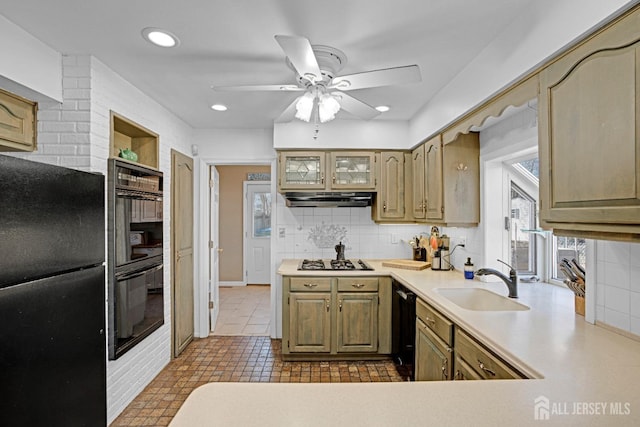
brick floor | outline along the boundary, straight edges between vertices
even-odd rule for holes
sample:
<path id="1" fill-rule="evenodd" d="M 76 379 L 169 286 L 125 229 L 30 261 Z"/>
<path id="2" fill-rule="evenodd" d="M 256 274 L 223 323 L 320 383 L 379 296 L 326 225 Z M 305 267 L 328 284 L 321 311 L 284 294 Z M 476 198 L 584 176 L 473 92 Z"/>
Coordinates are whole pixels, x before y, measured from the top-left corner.
<path id="1" fill-rule="evenodd" d="M 207 338 L 194 340 L 180 356 L 169 363 L 147 387 L 131 403 L 111 425 L 112 427 L 125 426 L 167 426 L 191 391 L 201 385 L 211 382 L 393 382 L 402 381 L 390 359 L 379 361 L 360 361 L 350 362 L 342 361 L 320 362 L 283 362 L 281 358 L 281 341 L 259 336 L 211 336 Z"/>

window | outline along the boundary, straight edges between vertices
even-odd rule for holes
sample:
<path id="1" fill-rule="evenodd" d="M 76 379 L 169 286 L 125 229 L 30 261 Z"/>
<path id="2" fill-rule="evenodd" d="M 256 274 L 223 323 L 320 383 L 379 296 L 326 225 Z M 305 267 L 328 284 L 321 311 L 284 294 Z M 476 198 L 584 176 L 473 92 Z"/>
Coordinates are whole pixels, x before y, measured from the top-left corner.
<path id="1" fill-rule="evenodd" d="M 253 237 L 269 237 L 271 234 L 271 193 L 256 192 L 254 193 L 253 208 Z"/>
<path id="2" fill-rule="evenodd" d="M 536 275 L 536 266 L 536 241 L 535 234 L 530 231 L 536 229 L 537 224 L 536 211 L 536 200 L 518 186 L 511 180 L 511 194 L 510 198 L 511 210 L 510 244 L 511 254 L 511 264 L 516 270 L 518 274 Z"/>
<path id="3" fill-rule="evenodd" d="M 567 258 L 570 261 L 575 258 L 581 266 L 586 267 L 586 243 L 585 239 L 562 236 L 553 236 L 553 253 L 555 254 L 552 266 L 553 269 L 552 274 L 553 278 L 561 281 L 565 279 L 564 275 L 558 267 L 560 262 L 563 258 Z"/>

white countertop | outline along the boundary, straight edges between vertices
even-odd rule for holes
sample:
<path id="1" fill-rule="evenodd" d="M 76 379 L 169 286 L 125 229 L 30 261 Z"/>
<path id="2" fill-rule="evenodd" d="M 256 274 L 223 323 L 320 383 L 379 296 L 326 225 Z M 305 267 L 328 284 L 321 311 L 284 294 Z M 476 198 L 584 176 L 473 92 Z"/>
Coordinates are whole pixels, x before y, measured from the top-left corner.
<path id="1" fill-rule="evenodd" d="M 540 283 L 519 283 L 519 302 L 528 306 L 531 310 L 494 312 L 464 310 L 440 295 L 435 289 L 447 287 L 479 287 L 507 296 L 507 287 L 503 282 L 489 283 L 465 279 L 460 272 L 423 270 L 415 271 L 383 267 L 381 261 L 368 261 L 376 271 L 340 272 L 331 271 L 311 272 L 296 271 L 299 260 L 285 260 L 277 272 L 282 275 L 332 276 L 341 275 L 375 276 L 391 275 L 460 326 L 490 346 L 521 371 L 537 379 L 514 380 L 341 384 L 211 383 L 196 389 L 189 397 L 172 422 L 172 426 L 246 425 L 385 425 L 574 425 L 591 426 L 640 425 L 640 343 L 586 322 L 583 317 L 574 313 L 573 293 L 567 289 Z M 549 421 L 536 420 L 534 416 L 535 400 L 541 396 L 548 399 Z"/>

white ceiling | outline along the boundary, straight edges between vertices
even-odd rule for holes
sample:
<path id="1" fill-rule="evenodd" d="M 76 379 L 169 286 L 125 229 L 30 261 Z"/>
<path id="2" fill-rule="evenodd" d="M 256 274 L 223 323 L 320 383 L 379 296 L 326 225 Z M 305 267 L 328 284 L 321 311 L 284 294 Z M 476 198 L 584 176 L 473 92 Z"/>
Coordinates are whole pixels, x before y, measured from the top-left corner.
<path id="1" fill-rule="evenodd" d="M 3 3 L 0 9 L 2 15 L 61 53 L 93 55 L 134 85 L 195 128 L 271 128 L 274 121 L 299 93 L 261 92 L 236 93 L 212 91 L 211 85 L 274 84 L 295 83 L 295 75 L 285 64 L 284 55 L 274 38 L 276 34 L 305 36 L 314 44 L 334 46 L 346 53 L 348 61 L 340 75 L 405 65 L 419 64 L 423 82 L 416 84 L 357 90 L 349 93 L 372 106 L 384 104 L 393 108 L 373 120 L 407 120 L 471 61 L 515 17 L 524 12 L 530 0 L 328 0 L 321 1 L 297 0 L 98 0 L 21 0 Z M 169 49 L 157 48 L 141 38 L 141 30 L 146 27 L 159 27 L 175 33 L 181 41 L 180 47 Z M 208 108 L 214 103 L 225 103 L 230 109 L 222 114 Z M 347 119 L 354 118 L 342 110 L 337 117 Z"/>

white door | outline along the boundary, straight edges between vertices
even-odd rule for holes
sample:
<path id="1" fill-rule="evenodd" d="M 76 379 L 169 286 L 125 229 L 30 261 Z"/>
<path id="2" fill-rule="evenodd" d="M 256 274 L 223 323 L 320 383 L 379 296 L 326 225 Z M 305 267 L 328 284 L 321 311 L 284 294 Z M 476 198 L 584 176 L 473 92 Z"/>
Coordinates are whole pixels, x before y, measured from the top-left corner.
<path id="1" fill-rule="evenodd" d="M 246 273 L 246 284 L 270 284 L 270 248 L 271 226 L 271 187 L 269 182 L 247 181 L 244 185 L 244 262 Z"/>
<path id="2" fill-rule="evenodd" d="M 215 329 L 217 318 L 219 311 L 219 255 L 222 250 L 219 246 L 219 173 L 215 166 L 210 166 L 210 241 L 209 245 L 210 249 L 209 295 L 210 319 L 210 331 Z"/>

